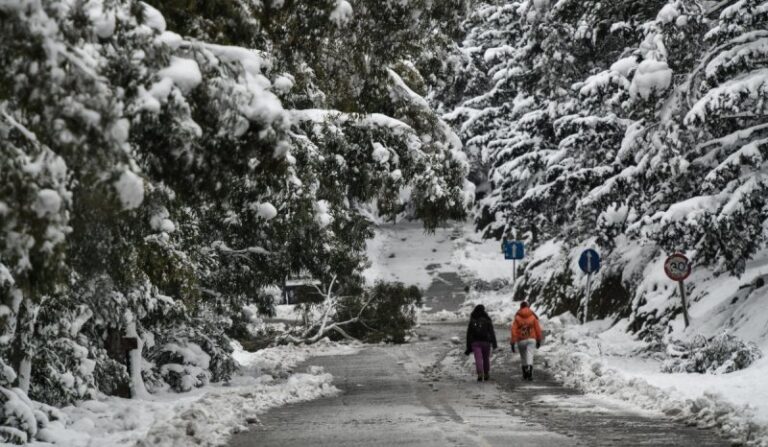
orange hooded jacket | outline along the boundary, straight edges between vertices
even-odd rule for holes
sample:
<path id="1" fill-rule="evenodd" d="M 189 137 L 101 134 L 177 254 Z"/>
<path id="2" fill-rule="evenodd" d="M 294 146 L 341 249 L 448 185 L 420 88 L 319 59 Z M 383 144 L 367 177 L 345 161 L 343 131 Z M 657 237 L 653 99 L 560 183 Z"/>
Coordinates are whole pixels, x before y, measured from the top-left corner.
<path id="1" fill-rule="evenodd" d="M 515 343 L 522 340 L 531 339 L 542 340 L 542 331 L 537 317 L 529 307 L 523 307 L 517 313 L 511 327 L 511 335 L 510 342 Z"/>

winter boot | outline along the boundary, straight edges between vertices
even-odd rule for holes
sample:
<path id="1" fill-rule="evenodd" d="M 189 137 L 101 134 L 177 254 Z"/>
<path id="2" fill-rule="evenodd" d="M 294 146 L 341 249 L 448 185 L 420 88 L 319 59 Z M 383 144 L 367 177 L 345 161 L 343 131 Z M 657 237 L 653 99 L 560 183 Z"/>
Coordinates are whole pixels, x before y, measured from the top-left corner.
<path id="1" fill-rule="evenodd" d="M 485 381 L 489 381 L 489 373 L 484 373 L 483 380 Z"/>
<path id="2" fill-rule="evenodd" d="M 527 380 L 528 375 L 527 370 L 528 367 L 524 365 L 522 367 L 523 376 L 523 380 Z"/>
<path id="3" fill-rule="evenodd" d="M 533 379 L 533 367 L 534 366 L 530 365 L 528 366 L 527 367 L 527 380 L 532 381 Z"/>
<path id="4" fill-rule="evenodd" d="M 483 374 L 478 374 L 477 379 L 478 382 L 482 382 L 483 380 Z"/>

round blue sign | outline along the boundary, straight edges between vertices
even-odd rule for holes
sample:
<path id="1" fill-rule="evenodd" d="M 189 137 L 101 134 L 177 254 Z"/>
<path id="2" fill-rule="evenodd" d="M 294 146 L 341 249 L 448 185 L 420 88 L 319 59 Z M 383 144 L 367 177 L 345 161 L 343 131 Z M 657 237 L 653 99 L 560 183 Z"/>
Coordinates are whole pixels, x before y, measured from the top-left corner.
<path id="1" fill-rule="evenodd" d="M 586 249 L 581 255 L 579 259 L 579 266 L 583 272 L 588 274 L 595 273 L 600 270 L 601 264 L 601 260 L 599 254 L 595 250 L 591 249 Z"/>

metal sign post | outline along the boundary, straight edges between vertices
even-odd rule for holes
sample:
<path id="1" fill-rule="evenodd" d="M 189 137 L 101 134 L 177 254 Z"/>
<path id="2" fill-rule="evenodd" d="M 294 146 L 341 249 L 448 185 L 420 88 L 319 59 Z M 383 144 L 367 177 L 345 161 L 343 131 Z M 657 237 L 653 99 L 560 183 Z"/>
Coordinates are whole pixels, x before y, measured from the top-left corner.
<path id="1" fill-rule="evenodd" d="M 512 244 L 513 262 L 513 284 L 517 283 L 516 282 L 516 268 L 517 252 L 517 248 L 516 244 Z"/>
<path id="2" fill-rule="evenodd" d="M 690 317 L 688 311 L 686 292 L 684 281 L 678 281 L 680 291 L 683 310 L 683 314 L 685 326 L 687 328 L 690 324 Z"/>
<path id="3" fill-rule="evenodd" d="M 670 279 L 678 282 L 681 298 L 684 322 L 686 329 L 690 324 L 690 318 L 688 310 L 686 291 L 684 281 L 690 274 L 692 270 L 691 264 L 687 257 L 680 253 L 675 253 L 668 257 L 664 264 L 664 268 L 665 272 Z"/>
<path id="4" fill-rule="evenodd" d="M 592 274 L 598 272 L 601 266 L 601 260 L 599 255 L 594 249 L 588 249 L 581 253 L 579 260 L 579 266 L 583 272 L 587 274 L 587 279 L 585 291 L 585 295 L 584 316 L 583 321 L 585 324 L 588 320 L 588 310 L 591 288 L 591 280 Z"/>

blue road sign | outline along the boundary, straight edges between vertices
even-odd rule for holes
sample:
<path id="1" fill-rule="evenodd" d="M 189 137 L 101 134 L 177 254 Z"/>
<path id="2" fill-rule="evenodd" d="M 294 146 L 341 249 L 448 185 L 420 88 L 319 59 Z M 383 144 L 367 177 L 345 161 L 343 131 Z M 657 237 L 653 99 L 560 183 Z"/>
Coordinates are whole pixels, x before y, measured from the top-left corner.
<path id="1" fill-rule="evenodd" d="M 519 241 L 505 241 L 504 247 L 504 251 L 505 259 L 510 260 L 519 260 L 523 259 L 524 255 L 524 246 L 523 242 Z"/>
<path id="2" fill-rule="evenodd" d="M 579 266 L 583 272 L 589 274 L 595 273 L 600 270 L 601 264 L 601 260 L 599 254 L 595 250 L 591 249 L 586 249 L 581 255 L 579 259 Z"/>

